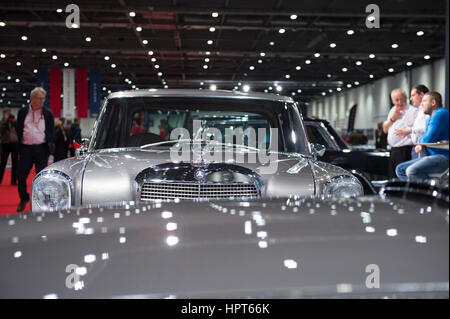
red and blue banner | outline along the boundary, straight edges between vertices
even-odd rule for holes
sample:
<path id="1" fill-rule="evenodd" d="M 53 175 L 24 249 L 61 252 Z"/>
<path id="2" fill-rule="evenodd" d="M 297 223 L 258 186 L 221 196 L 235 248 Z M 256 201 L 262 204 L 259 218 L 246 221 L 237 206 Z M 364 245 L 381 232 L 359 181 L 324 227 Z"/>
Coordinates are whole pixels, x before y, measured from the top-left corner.
<path id="1" fill-rule="evenodd" d="M 89 73 L 89 105 L 90 117 L 92 117 L 96 118 L 98 115 L 100 110 L 102 98 L 101 97 L 101 74 L 99 69 L 91 69 Z"/>
<path id="2" fill-rule="evenodd" d="M 39 68 L 37 72 L 37 78 L 36 85 L 37 87 L 41 87 L 46 90 L 47 93 L 46 98 L 43 106 L 49 108 L 49 73 L 48 69 Z"/>
<path id="3" fill-rule="evenodd" d="M 76 69 L 76 95 L 77 117 L 79 118 L 88 118 L 88 73 L 87 69 Z"/>
<path id="4" fill-rule="evenodd" d="M 55 118 L 57 118 L 61 117 L 61 108 L 62 104 L 61 101 L 62 79 L 62 74 L 61 69 L 50 69 L 50 108 Z"/>

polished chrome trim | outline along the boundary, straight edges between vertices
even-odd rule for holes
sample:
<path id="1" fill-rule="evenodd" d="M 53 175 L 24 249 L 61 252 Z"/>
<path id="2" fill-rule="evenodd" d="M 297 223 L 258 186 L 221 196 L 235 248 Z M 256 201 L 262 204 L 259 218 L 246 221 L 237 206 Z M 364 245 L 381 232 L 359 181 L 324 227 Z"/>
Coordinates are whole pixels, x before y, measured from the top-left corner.
<path id="1" fill-rule="evenodd" d="M 220 90 L 215 91 L 207 90 L 172 89 L 141 89 L 139 90 L 131 90 L 115 92 L 108 95 L 107 99 L 118 98 L 141 97 L 181 97 L 204 98 L 222 98 L 245 99 L 255 99 L 294 103 L 294 100 L 290 97 L 267 93 L 257 93 L 253 92 L 249 93 Z"/>

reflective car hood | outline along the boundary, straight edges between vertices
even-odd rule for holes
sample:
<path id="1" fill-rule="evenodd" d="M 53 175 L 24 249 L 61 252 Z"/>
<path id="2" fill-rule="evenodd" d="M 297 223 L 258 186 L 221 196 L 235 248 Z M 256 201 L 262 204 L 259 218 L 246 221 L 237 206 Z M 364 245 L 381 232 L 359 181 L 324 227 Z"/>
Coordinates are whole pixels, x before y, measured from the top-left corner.
<path id="1" fill-rule="evenodd" d="M 435 206 L 421 207 L 417 202 L 397 200 L 393 202 L 376 197 L 335 201 L 323 201 L 308 199 L 299 201 L 282 199 L 268 201 L 263 199 L 246 202 L 220 201 L 196 203 L 191 202 L 127 206 L 123 208 L 87 208 L 56 213 L 33 213 L 0 217 L 0 297 L 64 298 L 118 297 L 181 298 L 231 298 L 252 297 L 275 298 L 322 297 L 448 297 L 449 253 L 448 209 Z M 366 287 L 368 265 L 379 267 L 380 287 L 370 289 Z M 79 278 L 74 280 L 74 265 L 78 268 Z"/>
<path id="2" fill-rule="evenodd" d="M 140 150 L 115 151 L 89 154 L 83 178 L 82 197 L 82 205 L 95 204 L 101 202 L 119 202 L 136 200 L 136 186 L 135 179 L 137 175 L 145 169 L 153 166 L 172 162 L 169 150 Z M 262 189 L 260 194 L 264 197 L 287 196 L 293 194 L 301 196 L 307 196 L 314 195 L 315 186 L 310 162 L 304 157 L 300 155 L 294 155 L 278 154 L 277 169 L 271 174 L 260 173 L 261 163 L 233 163 L 235 165 L 247 168 L 258 174 L 261 178 Z M 295 166 L 295 173 L 288 170 Z M 194 158 L 191 153 L 190 159 Z M 226 162 L 229 164 L 234 162 Z"/>

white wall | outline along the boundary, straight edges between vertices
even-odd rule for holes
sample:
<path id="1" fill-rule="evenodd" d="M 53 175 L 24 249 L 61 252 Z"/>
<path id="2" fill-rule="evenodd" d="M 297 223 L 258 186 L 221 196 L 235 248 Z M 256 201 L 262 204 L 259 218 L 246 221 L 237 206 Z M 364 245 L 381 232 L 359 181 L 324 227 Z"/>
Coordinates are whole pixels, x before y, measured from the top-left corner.
<path id="1" fill-rule="evenodd" d="M 315 116 L 326 119 L 338 129 L 346 128 L 348 120 L 346 113 L 354 104 L 358 104 L 355 122 L 355 129 L 366 129 L 375 128 L 377 121 L 386 119 L 391 104 L 390 97 L 390 92 L 394 89 L 400 87 L 407 91 L 408 95 L 413 85 L 422 84 L 427 86 L 430 90 L 437 91 L 442 94 L 443 100 L 445 100 L 445 74 L 446 66 L 445 59 L 441 59 L 429 64 L 377 80 L 369 84 L 346 90 L 340 93 L 335 93 L 331 95 L 311 102 L 307 111 L 308 116 Z"/>

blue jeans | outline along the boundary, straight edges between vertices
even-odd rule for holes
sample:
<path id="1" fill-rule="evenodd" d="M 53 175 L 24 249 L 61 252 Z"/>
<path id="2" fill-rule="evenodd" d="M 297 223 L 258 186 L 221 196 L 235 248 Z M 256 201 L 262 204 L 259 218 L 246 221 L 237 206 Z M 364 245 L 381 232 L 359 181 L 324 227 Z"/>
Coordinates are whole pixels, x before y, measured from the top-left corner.
<path id="1" fill-rule="evenodd" d="M 443 155 L 431 155 L 401 163 L 396 168 L 396 173 L 399 179 L 404 180 L 410 179 L 411 180 L 415 180 L 419 179 L 421 180 L 430 179 L 429 174 L 433 174 L 442 173 L 449 168 L 449 158 Z"/>

